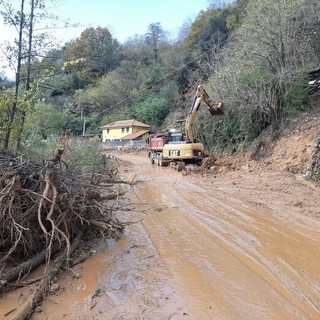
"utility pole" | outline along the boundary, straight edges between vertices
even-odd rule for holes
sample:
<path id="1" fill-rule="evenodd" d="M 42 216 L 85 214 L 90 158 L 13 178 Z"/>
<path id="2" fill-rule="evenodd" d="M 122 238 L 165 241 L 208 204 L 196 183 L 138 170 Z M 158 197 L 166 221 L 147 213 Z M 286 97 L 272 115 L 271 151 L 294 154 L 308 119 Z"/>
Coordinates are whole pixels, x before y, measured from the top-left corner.
<path id="1" fill-rule="evenodd" d="M 86 121 L 85 119 L 83 107 L 81 109 L 81 117 L 83 120 L 83 130 L 82 135 L 85 136 L 86 128 Z"/>

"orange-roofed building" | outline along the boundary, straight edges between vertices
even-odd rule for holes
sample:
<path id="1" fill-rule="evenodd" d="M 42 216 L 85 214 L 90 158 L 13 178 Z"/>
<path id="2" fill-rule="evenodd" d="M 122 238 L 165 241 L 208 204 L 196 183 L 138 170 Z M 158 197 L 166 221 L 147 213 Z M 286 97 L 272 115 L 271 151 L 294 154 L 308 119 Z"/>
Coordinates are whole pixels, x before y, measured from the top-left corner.
<path id="1" fill-rule="evenodd" d="M 128 120 L 122 120 L 118 121 L 102 126 L 102 141 L 105 142 L 109 141 L 126 140 L 133 140 L 137 139 L 142 140 L 147 138 L 149 133 L 150 127 L 149 125 L 145 124 L 134 119 Z"/>

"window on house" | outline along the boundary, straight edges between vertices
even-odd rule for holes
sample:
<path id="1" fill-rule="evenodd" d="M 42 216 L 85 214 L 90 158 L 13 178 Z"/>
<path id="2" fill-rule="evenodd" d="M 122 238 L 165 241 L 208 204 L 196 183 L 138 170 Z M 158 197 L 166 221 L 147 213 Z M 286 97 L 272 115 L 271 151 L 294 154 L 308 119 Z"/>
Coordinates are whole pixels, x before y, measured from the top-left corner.
<path id="1" fill-rule="evenodd" d="M 111 133 L 110 132 L 110 129 L 107 129 L 107 134 Z"/>
<path id="2" fill-rule="evenodd" d="M 121 131 L 123 134 L 125 132 L 125 128 L 122 128 Z"/>
<path id="3" fill-rule="evenodd" d="M 129 127 L 126 127 L 126 133 L 130 132 L 129 131 Z"/>

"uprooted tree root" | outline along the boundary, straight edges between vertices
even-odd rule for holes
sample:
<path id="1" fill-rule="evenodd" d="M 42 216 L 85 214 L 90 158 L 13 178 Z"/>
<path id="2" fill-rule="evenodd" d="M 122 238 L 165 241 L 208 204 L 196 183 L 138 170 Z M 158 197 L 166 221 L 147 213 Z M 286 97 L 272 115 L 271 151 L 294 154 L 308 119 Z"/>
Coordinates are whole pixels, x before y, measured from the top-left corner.
<path id="1" fill-rule="evenodd" d="M 44 292 L 49 288 L 45 288 L 52 275 L 49 271 L 52 262 L 58 254 L 63 262 L 60 267 L 67 267 L 72 253 L 75 249 L 75 244 L 80 243 L 82 237 L 98 235 L 113 238 L 118 238 L 126 225 L 113 217 L 114 211 L 107 201 L 125 193 L 119 187 L 122 181 L 116 180 L 110 181 L 110 173 L 100 174 L 95 177 L 91 176 L 87 179 L 83 176 L 54 168 L 49 168 L 41 164 L 15 157 L 7 153 L 0 153 L 0 293 L 6 291 L 12 286 L 11 282 L 15 281 L 15 287 L 20 279 L 36 267 L 43 263 L 47 264 L 45 276 L 41 283 L 38 294 Z"/>

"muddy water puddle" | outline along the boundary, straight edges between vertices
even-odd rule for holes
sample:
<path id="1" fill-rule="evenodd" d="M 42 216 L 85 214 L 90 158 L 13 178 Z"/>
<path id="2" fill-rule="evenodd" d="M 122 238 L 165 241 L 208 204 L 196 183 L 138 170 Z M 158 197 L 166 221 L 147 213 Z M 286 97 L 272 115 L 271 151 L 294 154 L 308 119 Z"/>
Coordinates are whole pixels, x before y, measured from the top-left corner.
<path id="1" fill-rule="evenodd" d="M 44 312 L 36 313 L 33 315 L 33 319 L 48 319 L 52 320 L 59 319 L 78 319 L 77 315 L 82 314 L 84 320 L 89 313 L 92 305 L 92 300 L 95 294 L 102 276 L 109 267 L 110 263 L 109 258 L 115 251 L 120 250 L 126 245 L 127 241 L 126 237 L 122 237 L 117 243 L 113 240 L 106 240 L 103 246 L 109 248 L 91 256 L 88 260 L 72 269 L 68 269 L 59 279 L 58 283 L 59 285 L 55 291 L 51 293 L 43 304 L 41 308 Z M 0 318 L 5 320 L 14 318 L 15 312 L 24 302 L 28 296 L 28 292 L 32 292 L 33 288 L 24 289 L 11 293 L 0 301 Z"/>

